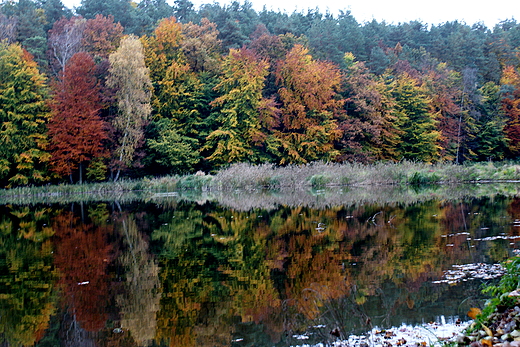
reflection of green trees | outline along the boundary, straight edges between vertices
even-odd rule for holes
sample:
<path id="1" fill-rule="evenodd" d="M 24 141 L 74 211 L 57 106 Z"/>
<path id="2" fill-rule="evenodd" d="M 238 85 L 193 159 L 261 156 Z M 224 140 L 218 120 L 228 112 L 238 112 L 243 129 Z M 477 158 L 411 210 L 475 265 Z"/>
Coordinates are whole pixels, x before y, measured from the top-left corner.
<path id="1" fill-rule="evenodd" d="M 437 268 L 442 260 L 440 247 L 436 241 L 440 235 L 440 226 L 435 216 L 440 213 L 438 203 L 431 202 L 407 207 L 395 206 L 388 205 L 383 207 L 372 205 L 367 205 L 352 212 L 347 233 L 354 243 L 352 252 L 355 257 L 357 271 L 355 276 L 358 286 L 370 294 L 374 294 L 384 281 L 388 280 L 401 285 L 411 285 L 419 279 L 424 273 L 428 273 Z"/>
<path id="2" fill-rule="evenodd" d="M 199 324 L 199 316 L 201 311 L 214 309 L 218 304 L 223 304 L 229 299 L 227 291 L 221 282 L 226 276 L 218 271 L 219 263 L 224 260 L 219 249 L 219 245 L 211 236 L 207 229 L 202 211 L 189 206 L 186 209 L 171 211 L 160 217 L 163 224 L 152 235 L 153 240 L 160 240 L 163 244 L 160 275 L 163 294 L 161 300 L 161 309 L 158 313 L 158 338 L 162 340 L 170 340 L 170 345 L 189 346 L 196 346 L 196 339 L 195 326 L 212 326 L 208 324 Z M 218 332 L 223 333 L 228 330 L 224 329 Z M 217 330 L 219 325 L 213 325 Z M 219 338 L 217 333 L 214 338 Z"/>
<path id="3" fill-rule="evenodd" d="M 9 207 L 3 207 L 0 211 L 0 341 L 11 346 L 32 346 L 42 337 L 49 324 L 50 317 L 55 311 L 55 302 L 56 298 L 53 294 L 54 283 L 57 277 L 52 268 L 52 245 L 49 239 L 54 233 L 53 229 L 48 226 L 51 212 L 49 208 Z"/>
<path id="4" fill-rule="evenodd" d="M 119 258 L 119 260 L 124 269 L 126 280 L 123 285 L 123 292 L 116 297 L 117 304 L 120 308 L 121 322 L 121 327 L 126 330 L 129 330 L 137 345 L 142 346 L 148 346 L 155 337 L 156 327 L 156 313 L 159 309 L 159 302 L 160 294 L 159 289 L 158 266 L 148 252 L 148 244 L 139 231 L 135 220 L 129 215 L 122 215 L 117 224 L 124 241 L 125 248 Z"/>

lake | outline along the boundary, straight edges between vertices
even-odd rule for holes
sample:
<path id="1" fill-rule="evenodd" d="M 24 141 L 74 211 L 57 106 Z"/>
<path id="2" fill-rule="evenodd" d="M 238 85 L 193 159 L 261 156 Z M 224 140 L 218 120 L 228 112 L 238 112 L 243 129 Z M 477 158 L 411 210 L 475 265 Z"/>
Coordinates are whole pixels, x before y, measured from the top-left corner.
<path id="1" fill-rule="evenodd" d="M 94 198 L 64 202 L 51 201 L 27 204 L 13 203 L 0 205 L 0 344 L 4 346 L 280 346 L 335 341 L 330 331 L 337 328 L 341 338 L 369 330 L 372 326 L 386 327 L 443 320 L 467 320 L 466 313 L 471 307 L 482 307 L 485 298 L 481 293 L 482 285 L 494 281 L 501 269 L 492 266 L 512 256 L 520 246 L 520 196 L 516 185 L 487 187 L 484 194 L 474 187 L 450 187 L 419 189 L 387 187 L 291 192 L 240 191 L 219 193 L 165 192 L 145 196 L 98 201 Z"/>

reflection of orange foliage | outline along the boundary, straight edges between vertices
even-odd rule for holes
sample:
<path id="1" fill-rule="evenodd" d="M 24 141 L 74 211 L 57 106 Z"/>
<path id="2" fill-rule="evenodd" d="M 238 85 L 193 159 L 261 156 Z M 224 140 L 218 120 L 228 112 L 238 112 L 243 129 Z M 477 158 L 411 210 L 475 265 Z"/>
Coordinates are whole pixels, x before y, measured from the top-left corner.
<path id="1" fill-rule="evenodd" d="M 54 228 L 58 239 L 56 243 L 55 263 L 62 275 L 60 281 L 63 286 L 69 308 L 81 324 L 82 328 L 89 331 L 97 331 L 103 328 L 108 317 L 106 310 L 108 306 L 108 299 L 109 283 L 106 269 L 110 259 L 111 246 L 107 244 L 106 236 L 107 230 L 105 228 L 81 223 L 72 213 L 66 212 L 57 216 L 54 220 Z"/>
<path id="2" fill-rule="evenodd" d="M 519 236 L 520 234 L 520 227 L 518 223 L 519 220 L 520 222 L 520 198 L 514 197 L 516 198 L 513 198 L 507 210 L 508 214 L 512 217 L 511 218 L 515 223 L 512 224 L 510 228 L 509 235 L 510 236 Z"/>
<path id="3" fill-rule="evenodd" d="M 520 198 L 516 197 L 514 197 L 507 210 L 508 214 L 512 217 L 513 220 L 520 220 Z"/>
<path id="4" fill-rule="evenodd" d="M 350 258 L 349 254 L 342 251 L 339 245 L 343 243 L 341 231 L 347 227 L 335 218 L 337 211 L 333 209 L 325 210 L 310 210 L 306 208 L 298 208 L 290 210 L 290 215 L 284 217 L 284 223 L 280 225 L 279 230 L 273 230 L 277 236 L 268 246 L 268 259 L 273 265 L 282 261 L 283 266 L 278 263 L 278 268 L 284 268 L 288 279 L 285 285 L 286 295 L 290 302 L 297 305 L 297 307 L 308 315 L 312 316 L 317 314 L 317 308 L 309 306 L 308 297 L 308 289 L 319 287 L 323 296 L 333 300 L 345 294 L 345 289 L 349 281 L 342 264 Z M 335 220 L 335 225 L 329 225 L 322 230 L 317 229 L 318 223 L 327 220 Z"/>
<path id="5" fill-rule="evenodd" d="M 457 233 L 468 229 L 468 217 L 469 207 L 464 203 L 459 203 L 447 202 L 442 205 L 442 218 L 440 218 L 441 223 L 443 231 L 446 234 Z"/>

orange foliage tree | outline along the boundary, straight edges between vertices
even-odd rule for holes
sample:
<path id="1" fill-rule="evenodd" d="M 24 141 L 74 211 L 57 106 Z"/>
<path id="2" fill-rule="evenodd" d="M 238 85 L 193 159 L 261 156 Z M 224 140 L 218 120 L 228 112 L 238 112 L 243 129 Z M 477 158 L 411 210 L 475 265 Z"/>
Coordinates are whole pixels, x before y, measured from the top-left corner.
<path id="1" fill-rule="evenodd" d="M 98 13 L 94 19 L 87 20 L 84 27 L 82 42 L 83 47 L 92 55 L 102 57 L 106 59 L 110 53 L 116 50 L 123 35 L 123 28 L 120 23 L 114 23 L 114 18 L 110 15 L 106 17 Z"/>
<path id="2" fill-rule="evenodd" d="M 280 62 L 276 74 L 277 82 L 280 87 L 278 92 L 281 105 L 281 127 L 274 133 L 280 143 L 280 157 L 279 162 L 283 164 L 298 163 L 305 163 L 315 160 L 333 160 L 339 153 L 333 149 L 333 142 L 340 134 L 335 119 L 343 102 L 336 97 L 341 84 L 341 74 L 335 65 L 329 62 L 316 61 L 308 53 L 308 49 L 297 43 L 287 54 L 284 60 Z"/>

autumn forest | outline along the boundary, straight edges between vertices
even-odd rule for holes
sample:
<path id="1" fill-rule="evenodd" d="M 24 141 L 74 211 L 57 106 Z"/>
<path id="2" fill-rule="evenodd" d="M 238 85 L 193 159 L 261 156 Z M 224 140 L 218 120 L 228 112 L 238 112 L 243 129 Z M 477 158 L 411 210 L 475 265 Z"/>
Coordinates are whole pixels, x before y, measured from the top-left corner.
<path id="1" fill-rule="evenodd" d="M 516 159 L 520 154 L 520 24 L 511 18 L 490 29 L 479 23 L 447 22 L 436 26 L 416 21 L 394 24 L 374 21 L 359 23 L 349 11 L 334 15 L 313 10 L 290 13 L 252 10 L 251 3 L 207 4 L 197 9 L 187 0 L 176 0 L 172 6 L 163 0 L 143 0 L 139 3 L 123 0 L 83 0 L 77 9 L 66 9 L 60 0 L 4 0 L 0 5 L 0 187 L 8 187 L 65 182 L 82 182 L 213 171 L 235 162 L 290 164 L 304 164 L 315 161 L 372 163 L 377 161 L 466 162 Z"/>

